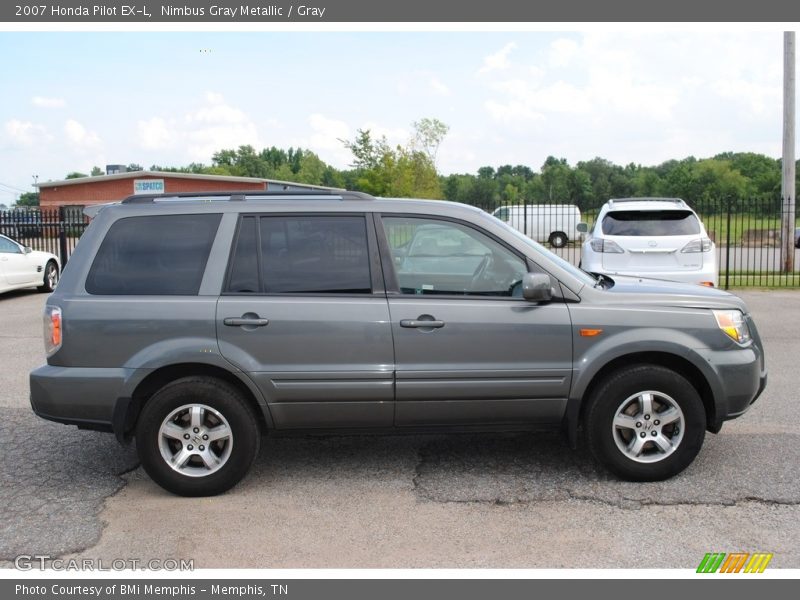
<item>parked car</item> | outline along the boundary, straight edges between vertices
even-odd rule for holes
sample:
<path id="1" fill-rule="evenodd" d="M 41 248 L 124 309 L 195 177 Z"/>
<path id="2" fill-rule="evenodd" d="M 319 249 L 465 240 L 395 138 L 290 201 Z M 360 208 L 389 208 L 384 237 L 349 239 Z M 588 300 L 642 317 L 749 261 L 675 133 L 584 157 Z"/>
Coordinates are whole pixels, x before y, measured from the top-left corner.
<path id="1" fill-rule="evenodd" d="M 519 231 L 540 242 L 548 242 L 553 248 L 561 248 L 567 245 L 570 241 L 580 239 L 580 233 L 577 228 L 581 220 L 581 213 L 576 205 L 562 204 L 533 204 L 529 205 L 511 205 L 499 207 L 492 214 Z"/>
<path id="2" fill-rule="evenodd" d="M 795 248 L 800 248 L 800 228 L 796 228 L 795 231 Z"/>
<path id="3" fill-rule="evenodd" d="M 187 496 L 218 494 L 243 478 L 258 453 L 261 434 L 367 432 L 564 429 L 573 447 L 581 437 L 603 465 L 622 478 L 639 481 L 660 480 L 681 472 L 699 453 L 706 431 L 718 432 L 724 421 L 744 414 L 763 390 L 767 377 L 761 341 L 745 302 L 727 292 L 698 286 L 628 277 L 596 277 L 583 272 L 503 222 L 473 207 L 441 201 L 379 199 L 353 192 L 248 192 L 231 196 L 218 193 L 136 196 L 98 210 L 45 309 L 47 364 L 30 373 L 31 408 L 44 419 L 112 432 L 123 442 L 133 438 L 146 473 L 167 490 Z M 416 255 L 432 238 L 437 253 Z M 454 261 L 439 250 L 456 249 Z"/>
<path id="4" fill-rule="evenodd" d="M 592 230 L 583 243 L 581 267 L 588 272 L 609 275 L 639 276 L 712 286 L 718 286 L 718 265 L 715 244 L 709 237 L 702 222 L 695 212 L 681 199 L 655 198 L 625 198 L 609 200 L 601 209 Z"/>
<path id="5" fill-rule="evenodd" d="M 36 287 L 41 291 L 50 293 L 54 290 L 58 282 L 60 270 L 60 263 L 56 256 L 47 252 L 35 251 L 28 247 L 23 245 L 4 235 L 0 235 L 0 293 L 18 289 Z"/>

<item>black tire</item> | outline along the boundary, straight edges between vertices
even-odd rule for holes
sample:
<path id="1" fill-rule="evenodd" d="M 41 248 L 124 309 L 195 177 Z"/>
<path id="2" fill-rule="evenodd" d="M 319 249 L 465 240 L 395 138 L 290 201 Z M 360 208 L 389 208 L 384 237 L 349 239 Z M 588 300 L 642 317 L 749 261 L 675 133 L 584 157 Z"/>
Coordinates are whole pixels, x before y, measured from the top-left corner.
<path id="1" fill-rule="evenodd" d="M 238 389 L 226 382 L 212 377 L 193 376 L 179 379 L 166 385 L 154 394 L 146 403 L 140 414 L 135 431 L 138 453 L 143 467 L 150 477 L 164 489 L 181 496 L 210 496 L 222 493 L 233 487 L 245 476 L 258 453 L 260 445 L 260 431 L 258 418 L 254 410 Z M 231 445 L 226 458 L 221 467 L 207 475 L 189 476 L 173 468 L 162 454 L 160 427 L 175 410 L 188 405 L 202 405 L 212 409 L 224 418 L 231 432 L 229 440 Z M 191 458 L 187 466 L 199 463 L 199 470 L 203 469 L 203 463 L 198 455 Z M 214 418 L 212 411 L 205 411 L 209 418 Z M 184 442 L 172 442 L 168 443 L 184 444 Z"/>
<path id="2" fill-rule="evenodd" d="M 706 413 L 701 399 L 695 387 L 681 375 L 670 369 L 658 365 L 641 364 L 617 370 L 601 382 L 591 395 L 584 421 L 584 429 L 591 452 L 600 463 L 617 476 L 630 481 L 660 481 L 674 476 L 690 465 L 702 447 L 706 426 Z M 682 419 L 670 425 L 660 425 L 659 434 L 654 434 L 659 413 L 663 414 L 671 399 L 682 412 Z M 631 401 L 631 397 L 651 391 L 656 395 L 649 394 L 655 407 L 648 421 L 637 412 L 643 404 L 640 397 Z M 629 413 L 621 415 L 624 420 L 628 414 L 635 413 L 629 428 L 615 426 L 613 422 L 623 404 L 628 406 Z M 636 436 L 645 433 L 640 442 L 646 446 L 637 460 L 630 454 L 636 451 L 628 446 L 627 454 L 619 445 L 632 444 Z M 662 432 L 671 443 L 670 450 L 659 452 L 656 442 Z M 651 434 L 657 437 L 650 439 Z"/>
<path id="3" fill-rule="evenodd" d="M 47 293 L 52 293 L 57 285 L 59 276 L 59 271 L 57 263 L 53 260 L 49 260 L 44 269 L 43 281 L 43 285 L 37 288 L 39 291 Z"/>
<path id="4" fill-rule="evenodd" d="M 568 242 L 568 237 L 565 233 L 561 232 L 552 232 L 549 237 L 549 243 L 552 247 L 557 248 L 562 248 L 566 246 Z"/>

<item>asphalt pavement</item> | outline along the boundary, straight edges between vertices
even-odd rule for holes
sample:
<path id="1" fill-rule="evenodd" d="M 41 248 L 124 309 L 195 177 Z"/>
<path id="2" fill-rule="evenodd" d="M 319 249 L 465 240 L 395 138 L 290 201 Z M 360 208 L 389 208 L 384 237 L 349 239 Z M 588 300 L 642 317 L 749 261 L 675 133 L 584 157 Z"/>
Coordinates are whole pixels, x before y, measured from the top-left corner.
<path id="1" fill-rule="evenodd" d="M 133 447 L 120 447 L 112 436 L 42 421 L 31 414 L 27 397 L 27 372 L 43 360 L 40 317 L 45 296 L 26 292 L 0 295 L 0 406 L 6 417 L 0 425 L 0 566 L 21 554 L 110 559 L 193 558 L 197 567 L 695 567 L 706 552 L 762 551 L 775 553 L 770 567 L 800 567 L 800 433 L 797 429 L 797 340 L 800 333 L 800 291 L 739 291 L 750 306 L 765 342 L 770 378 L 766 392 L 746 416 L 726 424 L 719 435 L 708 434 L 698 460 L 682 474 L 666 482 L 643 484 L 622 483 L 597 467 L 583 451 L 572 452 L 558 434 L 514 434 L 298 438 L 266 438 L 251 474 L 237 487 L 220 497 L 195 499 L 173 497 L 151 482 L 138 466 Z"/>

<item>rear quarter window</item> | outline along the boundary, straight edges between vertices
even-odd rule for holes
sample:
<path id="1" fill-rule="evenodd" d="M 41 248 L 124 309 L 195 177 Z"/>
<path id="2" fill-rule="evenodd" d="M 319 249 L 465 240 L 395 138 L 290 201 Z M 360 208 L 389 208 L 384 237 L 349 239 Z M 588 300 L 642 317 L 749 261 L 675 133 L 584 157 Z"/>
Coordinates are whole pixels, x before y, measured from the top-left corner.
<path id="1" fill-rule="evenodd" d="M 221 218 L 221 214 L 199 214 L 195 215 L 162 215 L 123 218 L 115 222 L 109 229 L 95 257 L 86 281 L 86 292 L 95 295 L 194 295 L 198 293 L 208 258 Z"/>

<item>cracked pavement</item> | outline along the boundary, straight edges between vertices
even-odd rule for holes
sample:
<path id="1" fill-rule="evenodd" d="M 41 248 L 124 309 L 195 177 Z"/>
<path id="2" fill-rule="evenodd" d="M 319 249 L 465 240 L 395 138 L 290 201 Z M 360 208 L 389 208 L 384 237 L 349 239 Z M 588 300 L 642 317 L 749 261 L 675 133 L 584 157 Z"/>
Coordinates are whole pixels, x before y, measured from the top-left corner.
<path id="1" fill-rule="evenodd" d="M 584 451 L 572 452 L 558 434 L 488 434 L 373 437 L 264 438 L 261 454 L 248 478 L 230 492 L 219 497 L 191 499 L 174 497 L 155 486 L 137 465 L 133 447 L 121 448 L 111 436 L 50 423 L 34 418 L 27 405 L 27 371 L 42 361 L 39 318 L 44 296 L 22 293 L 0 296 L 0 406 L 10 418 L 0 425 L 0 563 L 21 552 L 97 558 L 193 558 L 197 567 L 650 567 L 695 567 L 706 551 L 769 551 L 775 554 L 771 567 L 800 567 L 800 443 L 800 434 L 793 427 L 798 392 L 795 379 L 797 338 L 800 331 L 800 293 L 791 291 L 741 292 L 751 307 L 766 347 L 770 381 L 762 398 L 746 416 L 726 424 L 719 435 L 708 434 L 699 458 L 683 474 L 666 482 L 637 484 L 619 481 L 594 465 Z"/>

